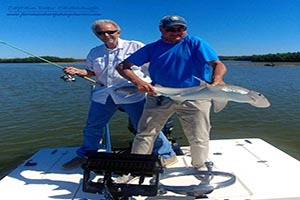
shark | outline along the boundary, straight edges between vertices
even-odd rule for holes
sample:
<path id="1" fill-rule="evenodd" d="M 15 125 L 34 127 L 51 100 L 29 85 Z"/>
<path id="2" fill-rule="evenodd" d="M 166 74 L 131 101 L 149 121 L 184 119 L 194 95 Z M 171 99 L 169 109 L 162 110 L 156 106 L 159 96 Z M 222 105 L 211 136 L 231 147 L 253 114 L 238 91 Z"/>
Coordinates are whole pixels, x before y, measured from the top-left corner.
<path id="1" fill-rule="evenodd" d="M 247 103 L 255 107 L 262 108 L 266 108 L 271 105 L 268 99 L 261 93 L 238 86 L 229 84 L 219 85 L 213 86 L 207 83 L 203 83 L 199 86 L 184 88 L 177 88 L 163 87 L 156 84 L 154 87 L 156 91 L 156 95 L 168 97 L 176 103 L 180 104 L 186 101 L 191 100 L 209 100 L 213 102 L 214 112 L 220 112 L 225 108 L 229 101 L 240 103 Z M 126 86 L 115 89 L 116 92 L 124 93 L 129 96 L 138 91 L 136 87 L 132 86 Z"/>

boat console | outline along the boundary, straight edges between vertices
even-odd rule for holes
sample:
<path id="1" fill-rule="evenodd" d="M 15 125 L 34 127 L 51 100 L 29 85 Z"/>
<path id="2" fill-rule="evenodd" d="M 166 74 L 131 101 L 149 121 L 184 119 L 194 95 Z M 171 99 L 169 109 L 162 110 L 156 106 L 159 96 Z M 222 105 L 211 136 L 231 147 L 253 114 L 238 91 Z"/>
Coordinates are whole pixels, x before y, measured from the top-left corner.
<path id="1" fill-rule="evenodd" d="M 129 197 L 141 195 L 142 196 L 156 196 L 158 191 L 160 175 L 163 171 L 162 165 L 158 156 L 151 155 L 128 154 L 120 153 L 92 152 L 94 153 L 87 153 L 87 162 L 81 167 L 84 169 L 83 186 L 83 192 L 98 193 L 103 194 L 106 199 L 128 199 Z M 117 175 L 120 176 L 129 174 L 134 177 L 139 177 L 138 184 L 124 183 L 118 183 L 114 182 L 113 177 Z M 100 180 L 92 180 L 91 175 L 91 171 L 97 175 L 104 175 Z M 145 177 L 151 177 L 152 180 L 151 184 L 143 184 Z"/>

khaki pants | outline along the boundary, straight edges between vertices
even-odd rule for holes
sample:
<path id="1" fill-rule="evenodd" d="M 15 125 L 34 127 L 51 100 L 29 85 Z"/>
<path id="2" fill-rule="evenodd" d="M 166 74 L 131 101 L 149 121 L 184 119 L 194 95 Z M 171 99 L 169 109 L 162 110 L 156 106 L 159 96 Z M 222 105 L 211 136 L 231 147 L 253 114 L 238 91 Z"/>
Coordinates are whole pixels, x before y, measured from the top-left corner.
<path id="1" fill-rule="evenodd" d="M 185 135 L 189 143 L 191 149 L 192 165 L 197 168 L 203 166 L 205 161 L 207 161 L 209 145 L 209 135 L 211 127 L 210 122 L 210 115 L 211 101 L 207 100 L 195 101 L 186 101 L 182 104 L 178 104 L 168 98 L 162 98 L 152 95 L 148 95 L 142 116 L 141 116 L 138 127 L 138 132 L 133 142 L 132 153 L 141 154 L 151 154 L 155 138 L 156 138 L 159 132 L 163 127 L 167 120 L 175 113 L 176 113 L 179 119 Z"/>

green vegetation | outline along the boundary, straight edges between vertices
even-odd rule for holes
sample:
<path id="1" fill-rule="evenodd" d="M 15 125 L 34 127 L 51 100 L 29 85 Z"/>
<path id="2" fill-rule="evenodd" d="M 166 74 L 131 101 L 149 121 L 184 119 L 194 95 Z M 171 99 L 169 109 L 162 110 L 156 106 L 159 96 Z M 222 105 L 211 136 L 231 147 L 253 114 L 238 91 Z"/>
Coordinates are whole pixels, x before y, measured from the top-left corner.
<path id="1" fill-rule="evenodd" d="M 4 59 L 0 59 L 0 63 L 42 63 L 46 62 L 38 58 L 34 57 L 28 57 L 26 58 L 20 58 Z M 65 58 L 62 58 L 50 56 L 40 56 L 43 58 L 49 61 L 54 62 L 81 62 L 86 61 L 83 59 Z"/>
<path id="2" fill-rule="evenodd" d="M 287 53 L 266 54 L 261 55 L 243 56 L 220 56 L 221 61 L 222 60 L 236 60 L 242 61 L 263 62 L 300 62 L 300 52 L 295 52 L 293 53 L 289 52 Z M 46 62 L 34 57 L 29 57 L 25 58 L 0 59 L 0 63 L 41 63 Z M 64 58 L 62 58 L 51 56 L 43 56 L 41 57 L 52 62 L 83 62 L 86 60 L 84 59 Z"/>
<path id="3" fill-rule="evenodd" d="M 243 56 L 220 56 L 220 59 L 223 60 L 238 60 L 243 61 L 262 62 L 300 62 L 300 52 L 293 52 L 295 53 L 287 52 L 289 53 L 285 53 L 267 54 L 261 55 Z"/>

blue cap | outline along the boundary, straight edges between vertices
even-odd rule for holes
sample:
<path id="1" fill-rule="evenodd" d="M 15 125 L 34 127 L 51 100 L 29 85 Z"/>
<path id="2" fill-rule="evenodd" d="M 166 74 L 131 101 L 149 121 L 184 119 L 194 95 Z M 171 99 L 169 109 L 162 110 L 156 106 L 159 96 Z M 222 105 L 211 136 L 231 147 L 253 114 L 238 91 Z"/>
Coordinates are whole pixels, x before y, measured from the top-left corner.
<path id="1" fill-rule="evenodd" d="M 186 26 L 186 21 L 183 17 L 174 15 L 169 15 L 171 16 L 165 16 L 161 19 L 160 24 L 163 28 L 168 28 L 172 26 L 178 25 L 186 27 L 187 25 Z"/>

